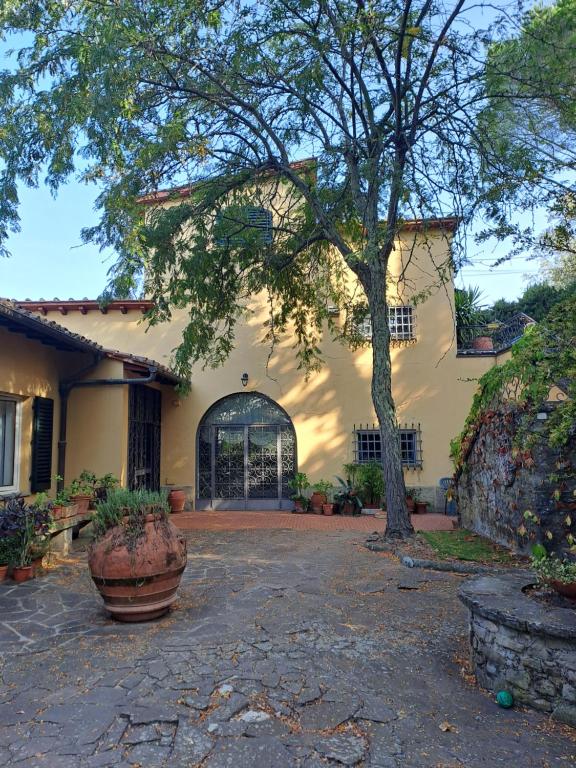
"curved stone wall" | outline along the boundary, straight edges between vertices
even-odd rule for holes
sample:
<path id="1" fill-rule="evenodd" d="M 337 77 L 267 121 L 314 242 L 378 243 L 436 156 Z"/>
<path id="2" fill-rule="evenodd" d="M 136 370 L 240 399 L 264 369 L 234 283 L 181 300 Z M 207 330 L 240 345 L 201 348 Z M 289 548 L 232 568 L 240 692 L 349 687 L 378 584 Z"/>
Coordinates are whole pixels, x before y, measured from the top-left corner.
<path id="1" fill-rule="evenodd" d="M 528 596 L 523 590 L 535 582 L 535 577 L 528 572 L 507 575 L 485 576 L 467 581 L 460 589 L 460 598 L 470 611 L 470 638 L 472 659 L 478 683 L 491 691 L 508 690 L 517 702 L 551 714 L 557 720 L 576 726 L 576 609 L 547 606 Z"/>

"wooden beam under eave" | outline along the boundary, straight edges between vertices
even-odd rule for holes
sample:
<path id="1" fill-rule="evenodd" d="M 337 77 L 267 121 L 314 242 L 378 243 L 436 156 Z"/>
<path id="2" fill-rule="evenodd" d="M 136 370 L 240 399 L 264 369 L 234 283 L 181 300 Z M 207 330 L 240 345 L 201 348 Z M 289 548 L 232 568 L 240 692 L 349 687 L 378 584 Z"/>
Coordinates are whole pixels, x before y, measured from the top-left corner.
<path id="1" fill-rule="evenodd" d="M 87 309 L 85 306 L 81 305 L 80 307 L 79 305 L 79 310 L 82 315 L 86 315 L 88 310 Z"/>
<path id="2" fill-rule="evenodd" d="M 68 311 L 68 309 L 67 308 L 63 306 L 59 306 L 58 309 L 61 315 L 67 315 Z"/>

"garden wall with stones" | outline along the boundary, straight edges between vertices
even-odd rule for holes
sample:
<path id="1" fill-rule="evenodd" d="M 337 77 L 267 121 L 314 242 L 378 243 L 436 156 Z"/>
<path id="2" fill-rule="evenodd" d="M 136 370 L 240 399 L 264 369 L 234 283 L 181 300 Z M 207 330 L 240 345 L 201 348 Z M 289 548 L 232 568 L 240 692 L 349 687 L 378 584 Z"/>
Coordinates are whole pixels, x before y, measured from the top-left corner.
<path id="1" fill-rule="evenodd" d="M 471 657 L 478 683 L 491 691 L 508 690 L 516 701 L 551 714 L 554 719 L 576 726 L 576 614 L 571 607 L 553 606 L 539 602 L 538 597 L 531 597 L 531 576 L 511 575 L 500 577 L 484 577 L 467 582 L 461 589 L 460 598 L 470 610 L 470 629 Z"/>
<path id="2" fill-rule="evenodd" d="M 574 476 L 576 464 L 576 436 L 561 453 L 549 445 L 545 435 L 545 426 L 554 405 L 549 403 L 542 407 L 539 417 L 525 427 L 522 411 L 514 406 L 507 406 L 498 411 L 489 411 L 484 414 L 474 437 L 466 448 L 463 467 L 459 473 L 456 485 L 459 511 L 463 526 L 516 551 L 529 553 L 534 542 L 544 540 L 549 550 L 563 552 L 570 546 L 567 537 L 573 532 L 576 539 L 576 502 Z M 514 446 L 514 438 L 521 424 L 530 437 L 520 446 Z M 540 520 L 536 527 L 524 515 L 528 509 Z"/>

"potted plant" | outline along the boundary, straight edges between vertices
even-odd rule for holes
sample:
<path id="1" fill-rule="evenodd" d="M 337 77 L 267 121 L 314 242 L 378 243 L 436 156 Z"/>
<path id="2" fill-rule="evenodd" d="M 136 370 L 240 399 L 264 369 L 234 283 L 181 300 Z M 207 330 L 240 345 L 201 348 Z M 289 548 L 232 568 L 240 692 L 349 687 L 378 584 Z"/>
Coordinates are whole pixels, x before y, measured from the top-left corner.
<path id="1" fill-rule="evenodd" d="M 426 514 L 429 502 L 422 499 L 420 489 L 411 488 L 412 497 L 414 501 L 414 512 L 417 514 Z"/>
<path id="2" fill-rule="evenodd" d="M 335 490 L 332 484 L 330 484 L 329 488 L 326 490 L 327 500 L 322 506 L 322 511 L 323 515 L 332 516 L 338 508 L 334 501 L 334 494 Z"/>
<path id="3" fill-rule="evenodd" d="M 307 511 L 308 505 L 308 500 L 304 493 L 310 486 L 310 483 L 306 474 L 302 472 L 296 472 L 293 478 L 288 483 L 290 489 L 294 491 L 294 495 L 291 498 L 295 505 L 295 509 L 293 511 L 297 513 L 303 513 Z"/>
<path id="4" fill-rule="evenodd" d="M 310 501 L 311 510 L 316 513 L 321 515 L 323 512 L 323 506 L 328 503 L 328 493 L 332 487 L 329 481 L 322 479 L 312 485 L 313 492 Z"/>
<path id="5" fill-rule="evenodd" d="M 536 544 L 533 548 L 532 566 L 536 573 L 539 581 L 555 590 L 558 594 L 571 599 L 576 600 L 576 561 L 568 559 L 566 556 L 561 560 L 556 554 L 549 555 L 543 544 Z"/>
<path id="6" fill-rule="evenodd" d="M 102 501 L 106 500 L 108 492 L 119 486 L 119 479 L 109 472 L 103 476 L 96 479 L 93 491 L 94 500 L 98 499 Z"/>
<path id="7" fill-rule="evenodd" d="M 14 536 L 5 535 L 0 529 L 0 582 L 4 581 L 7 577 L 9 568 L 15 560 L 17 555 L 17 542 Z"/>
<path id="8" fill-rule="evenodd" d="M 33 546 L 39 537 L 47 536 L 49 532 L 50 514 L 48 509 L 32 505 L 27 505 L 22 497 L 16 497 L 6 502 L 1 514 L 0 530 L 8 537 L 12 539 L 14 544 L 12 578 L 19 583 L 33 578 L 32 556 L 34 551 Z"/>
<path id="9" fill-rule="evenodd" d="M 352 484 L 348 478 L 346 479 L 336 476 L 339 486 L 339 490 L 335 493 L 334 498 L 337 507 L 337 511 L 341 514 L 346 514 L 357 515 L 361 514 L 362 504 L 356 488 Z"/>
<path id="10" fill-rule="evenodd" d="M 426 514 L 428 509 L 429 503 L 428 501 L 419 500 L 416 502 L 415 509 L 415 513 L 418 514 Z"/>
<path id="11" fill-rule="evenodd" d="M 485 351 L 492 351 L 494 348 L 493 340 L 491 336 L 485 335 L 481 335 L 475 337 L 472 341 L 472 347 L 474 350 Z"/>
<path id="12" fill-rule="evenodd" d="M 363 503 L 363 508 L 371 510 L 375 509 L 379 509 L 385 486 L 384 482 L 382 466 L 376 462 L 370 462 L 360 466 L 358 474 L 358 482 L 360 497 Z"/>
<path id="13" fill-rule="evenodd" d="M 416 508 L 416 504 L 419 499 L 419 493 L 417 489 L 413 488 L 406 488 L 406 505 L 409 513 L 414 513 Z"/>
<path id="14" fill-rule="evenodd" d="M 87 514 L 90 503 L 94 497 L 94 491 L 96 483 L 96 475 L 84 469 L 78 478 L 73 479 L 69 488 L 70 500 L 77 506 L 77 514 Z"/>
<path id="15" fill-rule="evenodd" d="M 118 489 L 109 492 L 106 501 L 98 501 L 93 518 L 94 538 L 89 550 L 89 566 L 92 578 L 104 601 L 105 608 L 116 619 L 130 622 L 151 620 L 166 613 L 175 599 L 180 580 L 187 563 L 186 541 L 169 519 L 169 508 L 166 492 L 134 491 Z"/>
<path id="16" fill-rule="evenodd" d="M 51 538 L 48 530 L 44 526 L 41 531 L 36 530 L 33 541 L 30 546 L 30 556 L 33 573 L 36 576 L 38 570 L 42 567 L 42 561 L 49 551 Z M 38 493 L 35 498 L 33 506 L 39 510 L 47 514 L 48 527 L 52 520 L 52 515 L 53 503 L 48 497 L 46 493 Z"/>
<path id="17" fill-rule="evenodd" d="M 68 507 L 71 506 L 69 490 L 67 488 L 63 488 L 58 490 L 53 500 L 51 500 L 51 516 L 53 521 L 57 522 L 67 517 L 68 515 Z M 53 479 L 56 483 L 62 482 L 63 478 L 57 474 Z"/>

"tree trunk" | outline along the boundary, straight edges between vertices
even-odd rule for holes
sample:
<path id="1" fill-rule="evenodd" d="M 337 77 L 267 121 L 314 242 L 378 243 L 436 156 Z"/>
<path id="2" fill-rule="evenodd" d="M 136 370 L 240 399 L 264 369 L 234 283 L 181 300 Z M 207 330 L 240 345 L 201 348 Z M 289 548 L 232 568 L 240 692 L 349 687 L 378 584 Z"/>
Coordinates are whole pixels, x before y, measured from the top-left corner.
<path id="1" fill-rule="evenodd" d="M 386 491 L 387 520 L 385 538 L 405 538 L 414 534 L 406 503 L 406 493 L 401 459 L 400 440 L 392 391 L 390 349 L 390 336 L 387 301 L 385 296 L 386 270 L 381 264 L 371 265 L 370 278 L 365 287 L 367 295 L 372 325 L 373 370 L 372 375 L 372 399 L 379 423 L 381 436 L 382 460 Z"/>

